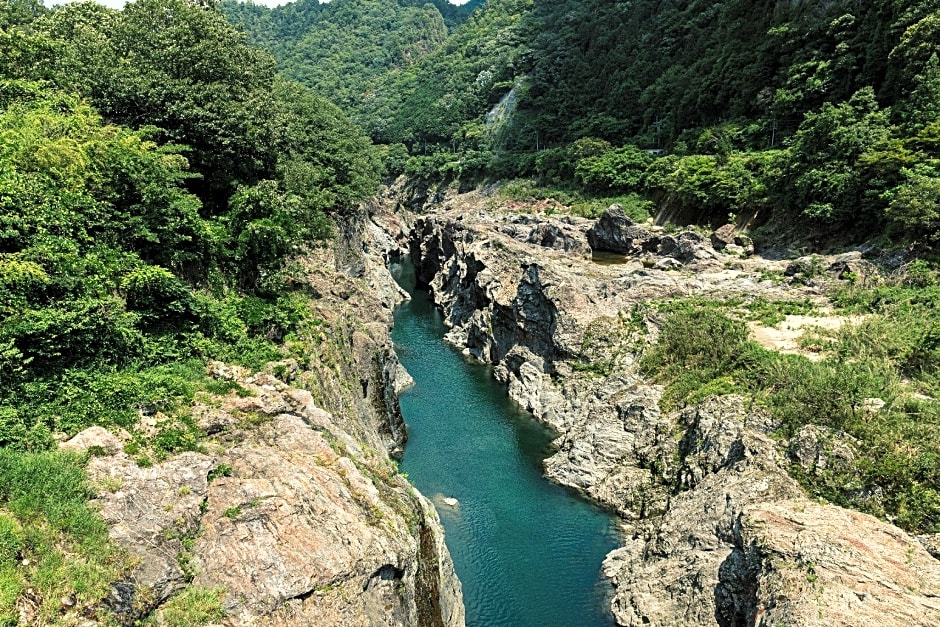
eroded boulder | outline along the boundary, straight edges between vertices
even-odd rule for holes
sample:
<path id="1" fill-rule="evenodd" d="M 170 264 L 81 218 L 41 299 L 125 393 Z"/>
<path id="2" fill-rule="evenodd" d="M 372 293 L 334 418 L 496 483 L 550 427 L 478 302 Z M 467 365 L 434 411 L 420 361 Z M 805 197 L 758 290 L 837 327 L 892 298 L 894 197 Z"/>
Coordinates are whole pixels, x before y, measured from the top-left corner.
<path id="1" fill-rule="evenodd" d="M 615 204 L 610 206 L 587 232 L 588 242 L 592 250 L 634 255 L 655 251 L 660 244 L 660 236 L 641 226 L 635 224 L 624 212 L 622 206 Z"/>

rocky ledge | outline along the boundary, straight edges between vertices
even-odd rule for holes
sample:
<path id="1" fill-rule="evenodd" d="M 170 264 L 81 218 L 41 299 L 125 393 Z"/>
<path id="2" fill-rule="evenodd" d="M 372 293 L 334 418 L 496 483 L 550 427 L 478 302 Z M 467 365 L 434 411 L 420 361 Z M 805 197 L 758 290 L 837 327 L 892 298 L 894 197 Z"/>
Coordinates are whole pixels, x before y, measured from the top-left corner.
<path id="1" fill-rule="evenodd" d="M 449 340 L 469 356 L 493 365 L 495 376 L 507 385 L 509 395 L 559 433 L 556 453 L 545 462 L 545 472 L 552 480 L 575 488 L 621 515 L 632 526 L 624 547 L 610 554 L 603 568 L 617 590 L 611 607 L 619 624 L 819 625 L 828 624 L 935 625 L 939 617 L 940 563 L 903 531 L 868 516 L 810 500 L 785 470 L 792 460 L 833 464 L 852 452 L 842 436 L 819 427 L 805 429 L 790 443 L 770 437 L 778 429 L 769 416 L 735 397 L 711 397 L 696 406 L 669 413 L 659 411 L 660 388 L 644 381 L 637 372 L 637 358 L 658 333 L 657 321 L 638 306 L 652 300 L 694 296 L 721 299 L 811 300 L 824 309 L 826 288 L 835 281 L 876 271 L 861 251 L 839 256 L 775 261 L 753 256 L 753 244 L 728 226 L 708 238 L 694 231 L 669 233 L 655 226 L 634 224 L 615 207 L 598 221 L 506 210 L 483 192 L 432 194 L 400 183 L 373 209 L 377 219 L 415 264 L 419 285 L 426 287 L 445 314 Z M 591 260 L 591 249 L 621 253 L 613 259 Z"/>
<path id="2" fill-rule="evenodd" d="M 323 331 L 308 348 L 309 358 L 272 364 L 262 374 L 214 362 L 208 368 L 210 376 L 229 382 L 230 395 L 202 397 L 191 410 L 206 439 L 198 452 L 187 452 L 144 467 L 122 449 L 128 436 L 93 427 L 62 445 L 73 450 L 94 452 L 87 470 L 112 538 L 140 562 L 126 580 L 113 586 L 111 604 L 123 624 L 134 624 L 188 585 L 216 591 L 222 599 L 226 625 L 382 625 L 459 627 L 465 623 L 462 596 L 434 507 L 399 475 L 388 454 L 400 451 L 405 437 L 396 395 L 409 379 L 396 358 L 389 337 L 392 308 L 403 297 L 385 267 L 379 230 L 367 228 L 365 219 L 347 225 L 336 250 L 320 250 L 301 260 Z M 139 431 L 159 429 L 159 416 L 142 416 Z"/>

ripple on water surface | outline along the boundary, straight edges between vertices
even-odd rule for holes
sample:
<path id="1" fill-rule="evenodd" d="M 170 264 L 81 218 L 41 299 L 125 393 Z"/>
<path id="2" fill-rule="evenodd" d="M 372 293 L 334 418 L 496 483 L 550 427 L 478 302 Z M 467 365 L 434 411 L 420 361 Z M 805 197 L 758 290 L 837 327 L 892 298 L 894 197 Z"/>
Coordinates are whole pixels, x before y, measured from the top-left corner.
<path id="1" fill-rule="evenodd" d="M 393 336 L 402 362 L 417 382 L 400 400 L 410 436 L 401 466 L 415 486 L 435 501 L 445 528 L 447 543 L 463 586 L 468 626 L 569 626 L 614 625 L 608 606 L 609 585 L 601 579 L 600 566 L 604 556 L 618 545 L 615 518 L 541 476 L 540 467 L 553 435 L 512 404 L 484 366 L 471 364 L 442 341 L 443 324 L 424 293 L 419 292 L 397 311 Z M 457 505 L 447 505 L 443 498 L 456 498 Z"/>

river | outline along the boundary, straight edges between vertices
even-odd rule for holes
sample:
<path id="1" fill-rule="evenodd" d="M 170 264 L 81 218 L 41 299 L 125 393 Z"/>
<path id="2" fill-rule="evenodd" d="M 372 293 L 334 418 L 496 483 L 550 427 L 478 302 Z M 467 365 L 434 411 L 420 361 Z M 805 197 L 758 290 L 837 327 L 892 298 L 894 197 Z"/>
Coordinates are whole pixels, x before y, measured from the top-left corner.
<path id="1" fill-rule="evenodd" d="M 409 436 L 400 468 L 417 488 L 435 502 L 445 528 L 446 542 L 463 587 L 468 627 L 576 626 L 581 627 L 614 625 L 609 609 L 610 587 L 599 572 L 604 556 L 619 545 L 616 519 L 572 492 L 548 481 L 540 473 L 541 462 L 549 452 L 553 434 L 514 404 L 483 365 L 470 363 L 457 351 L 443 342 L 444 325 L 426 293 L 412 291 L 413 299 L 397 308 L 392 336 L 401 361 L 417 383 L 401 397 L 401 405 Z M 395 267 L 398 280 L 407 288 L 413 285 L 406 266 Z M 457 505 L 447 505 L 444 499 L 457 499 Z"/>

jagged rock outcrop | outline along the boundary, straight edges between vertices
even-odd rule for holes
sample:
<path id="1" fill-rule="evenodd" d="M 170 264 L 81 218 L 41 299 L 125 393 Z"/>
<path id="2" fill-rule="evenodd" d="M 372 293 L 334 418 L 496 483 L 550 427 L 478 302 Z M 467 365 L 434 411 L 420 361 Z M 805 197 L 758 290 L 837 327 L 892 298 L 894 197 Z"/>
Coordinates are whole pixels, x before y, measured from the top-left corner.
<path id="1" fill-rule="evenodd" d="M 840 446 L 812 450 L 808 439 L 790 449 L 769 436 L 776 428 L 769 416 L 732 397 L 712 397 L 693 407 L 666 413 L 659 410 L 661 390 L 644 382 L 637 372 L 637 358 L 658 333 L 656 320 L 637 313 L 646 300 L 686 297 L 824 301 L 823 291 L 840 273 L 826 271 L 828 259 L 807 259 L 809 266 L 785 280 L 787 262 L 748 257 L 754 244 L 731 231 L 721 253 L 709 240 L 692 231 L 668 236 L 655 228 L 632 224 L 614 207 L 596 222 L 540 216 L 540 222 L 578 228 L 593 248 L 625 254 L 621 264 L 598 264 L 563 249 L 539 246 L 520 233 L 513 214 L 479 210 L 493 199 L 437 193 L 425 214 L 396 219 L 387 214 L 376 217 L 414 259 L 420 284 L 428 288 L 445 315 L 449 340 L 469 354 L 493 365 L 494 376 L 506 384 L 510 396 L 559 433 L 556 453 L 544 462 L 547 476 L 578 489 L 634 523 L 632 536 L 606 560 L 605 571 L 617 588 L 612 608 L 620 625 L 853 624 L 848 613 L 858 601 L 853 579 L 858 568 L 880 573 L 876 553 L 854 554 L 849 541 L 838 543 L 826 568 L 827 594 L 793 583 L 794 563 L 806 579 L 805 563 L 825 541 L 828 531 L 850 520 L 876 543 L 883 533 L 893 534 L 915 561 L 899 566 L 892 548 L 884 581 L 869 576 L 869 595 L 882 594 L 888 624 L 928 625 L 933 589 L 925 583 L 911 589 L 907 582 L 937 576 L 937 561 L 903 532 L 867 516 L 811 502 L 787 472 L 791 454 L 811 464 L 843 462 Z M 794 536 L 803 512 L 811 510 L 818 521 Z M 391 194 L 386 200 L 389 209 L 406 205 Z"/>
<path id="2" fill-rule="evenodd" d="M 460 627 L 464 622 L 462 595 L 434 507 L 399 475 L 389 455 L 399 452 L 406 438 L 397 395 L 411 380 L 398 361 L 389 337 L 393 307 L 406 296 L 387 272 L 385 253 L 396 245 L 363 215 L 358 223 L 344 224 L 337 252 L 319 249 L 298 260 L 298 276 L 318 298 L 312 302 L 316 319 L 299 358 L 285 359 L 258 373 L 216 362 L 208 364 L 209 375 L 230 382 L 233 393 L 201 399 L 191 408 L 193 420 L 205 437 L 198 452 L 183 453 L 144 467 L 122 448 L 131 435 L 89 430 L 61 446 L 94 452 L 87 471 L 112 538 L 140 561 L 127 580 L 115 584 L 113 606 L 120 620 L 132 625 L 188 584 L 220 591 L 228 625 L 383 625 Z M 156 434 L 163 416 L 143 416 L 136 436 Z"/>
<path id="3" fill-rule="evenodd" d="M 800 499 L 758 505 L 744 513 L 735 529 L 734 548 L 716 594 L 724 602 L 719 605 L 719 618 L 727 624 L 735 624 L 741 620 L 753 625 L 848 625 L 869 627 L 935 624 L 940 613 L 940 563 L 915 541 L 894 527 L 865 514 Z M 742 602 L 735 603 L 735 592 L 739 592 Z M 751 575 L 740 579 L 738 572 Z"/>
<path id="4" fill-rule="evenodd" d="M 647 229 L 634 223 L 625 213 L 622 206 L 614 204 L 610 206 L 587 232 L 588 242 L 592 250 L 634 255 L 656 251 L 660 244 L 660 237 Z"/>

